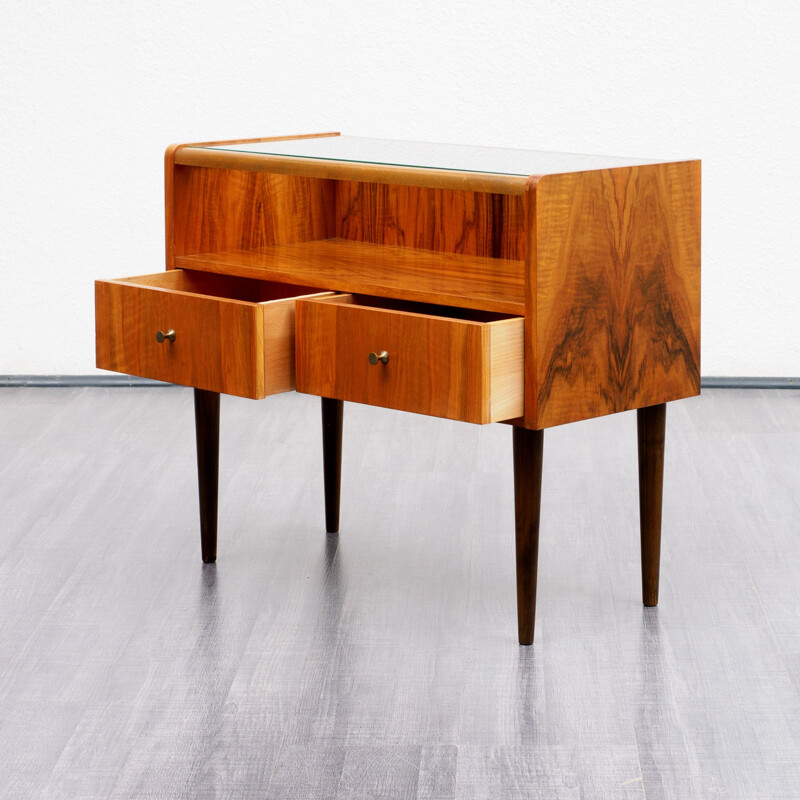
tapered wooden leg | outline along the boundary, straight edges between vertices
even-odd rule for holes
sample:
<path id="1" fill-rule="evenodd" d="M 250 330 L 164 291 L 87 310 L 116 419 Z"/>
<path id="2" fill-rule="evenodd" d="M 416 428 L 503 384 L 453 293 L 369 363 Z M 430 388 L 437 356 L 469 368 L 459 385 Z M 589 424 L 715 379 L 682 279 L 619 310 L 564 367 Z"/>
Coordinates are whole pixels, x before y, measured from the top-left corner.
<path id="1" fill-rule="evenodd" d="M 519 644 L 530 645 L 534 639 L 537 575 L 543 448 L 543 430 L 530 430 L 514 426 L 513 431 L 513 450 L 516 538 L 517 600 Z"/>
<path id="2" fill-rule="evenodd" d="M 216 559 L 218 502 L 219 429 L 220 394 L 195 388 L 194 395 L 200 517 L 202 559 L 204 563 L 214 563 Z"/>
<path id="3" fill-rule="evenodd" d="M 663 475 L 666 413 L 666 404 L 660 404 L 637 410 L 641 554 L 643 602 L 645 606 L 656 606 L 658 602 L 662 510 Z"/>
<path id="4" fill-rule="evenodd" d="M 324 485 L 326 529 L 331 534 L 339 531 L 342 440 L 343 416 L 343 401 L 321 397 Z"/>

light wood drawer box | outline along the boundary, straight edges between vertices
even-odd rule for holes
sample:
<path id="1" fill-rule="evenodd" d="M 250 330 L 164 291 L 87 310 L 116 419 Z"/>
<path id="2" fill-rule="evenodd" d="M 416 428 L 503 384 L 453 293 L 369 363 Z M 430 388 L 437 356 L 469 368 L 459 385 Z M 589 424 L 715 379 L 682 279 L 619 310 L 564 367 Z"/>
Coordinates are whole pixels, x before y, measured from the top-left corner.
<path id="1" fill-rule="evenodd" d="M 297 391 L 475 423 L 486 423 L 520 417 L 523 412 L 523 317 L 348 294 L 296 301 L 296 323 Z M 370 363 L 370 353 L 380 355 L 384 350 L 388 355 L 388 362 Z"/>
<path id="2" fill-rule="evenodd" d="M 97 366 L 104 369 L 251 398 L 258 398 L 294 389 L 294 303 L 297 296 L 318 293 L 319 289 L 187 270 L 171 270 L 166 272 L 116 280 L 97 281 L 95 285 L 96 313 L 96 350 Z M 174 330 L 174 340 L 157 341 L 157 331 L 166 334 Z"/>

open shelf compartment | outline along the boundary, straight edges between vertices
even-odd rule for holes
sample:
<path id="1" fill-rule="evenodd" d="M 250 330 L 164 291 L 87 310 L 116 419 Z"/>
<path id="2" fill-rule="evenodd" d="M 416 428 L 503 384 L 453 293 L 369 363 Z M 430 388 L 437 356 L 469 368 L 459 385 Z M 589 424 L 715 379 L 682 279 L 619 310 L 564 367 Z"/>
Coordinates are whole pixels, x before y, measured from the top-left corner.
<path id="1" fill-rule="evenodd" d="M 525 208 L 522 196 L 458 189 L 442 189 L 236 170 L 173 165 L 167 211 L 167 266 L 289 283 L 323 283 L 327 289 L 520 315 L 525 313 Z"/>

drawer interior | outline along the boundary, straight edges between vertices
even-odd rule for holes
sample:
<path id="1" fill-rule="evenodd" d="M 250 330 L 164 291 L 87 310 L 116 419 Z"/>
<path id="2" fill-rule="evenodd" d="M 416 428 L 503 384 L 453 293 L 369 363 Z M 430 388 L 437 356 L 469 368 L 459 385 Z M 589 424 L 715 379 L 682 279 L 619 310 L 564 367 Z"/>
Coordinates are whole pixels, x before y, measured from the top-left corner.
<path id="1" fill-rule="evenodd" d="M 347 304 L 408 314 L 420 315 L 481 323 L 488 323 L 518 318 L 514 315 L 476 309 L 462 308 L 389 298 L 358 294 L 343 294 L 320 298 L 314 301 L 337 304 Z"/>
<path id="2" fill-rule="evenodd" d="M 322 292 L 326 290 L 313 287 L 267 281 L 208 272 L 180 269 L 149 275 L 145 275 L 122 279 L 123 282 L 146 286 L 167 291 L 214 297 L 221 299 L 253 303 L 261 303 Z"/>
<path id="3" fill-rule="evenodd" d="M 294 389 L 295 337 L 295 299 L 319 296 L 319 290 L 306 286 L 189 270 L 171 270 L 155 274 L 96 282 L 96 363 L 101 368 L 244 397 L 258 398 Z M 157 334 L 172 330 L 167 345 Z"/>

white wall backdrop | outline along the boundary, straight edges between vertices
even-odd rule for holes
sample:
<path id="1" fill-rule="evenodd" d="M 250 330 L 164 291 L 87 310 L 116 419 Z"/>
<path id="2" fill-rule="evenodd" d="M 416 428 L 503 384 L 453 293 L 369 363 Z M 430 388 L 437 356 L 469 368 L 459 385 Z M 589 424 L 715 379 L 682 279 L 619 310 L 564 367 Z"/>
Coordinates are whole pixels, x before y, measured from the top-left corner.
<path id="1" fill-rule="evenodd" d="M 800 376 L 800 6 L 796 0 L 704 3 L 699 0 L 560 2 L 520 0 L 348 0 L 140 2 L 3 0 L 0 15 L 0 374 L 86 374 L 94 372 L 93 280 L 163 269 L 163 151 L 169 142 L 331 130 L 357 135 L 664 158 L 703 158 L 703 375 Z"/>

